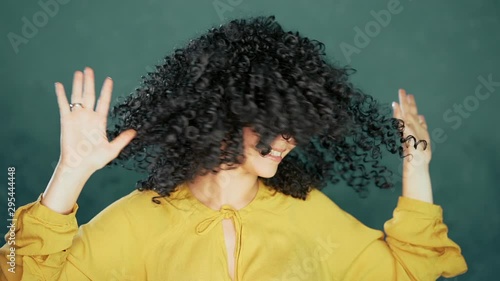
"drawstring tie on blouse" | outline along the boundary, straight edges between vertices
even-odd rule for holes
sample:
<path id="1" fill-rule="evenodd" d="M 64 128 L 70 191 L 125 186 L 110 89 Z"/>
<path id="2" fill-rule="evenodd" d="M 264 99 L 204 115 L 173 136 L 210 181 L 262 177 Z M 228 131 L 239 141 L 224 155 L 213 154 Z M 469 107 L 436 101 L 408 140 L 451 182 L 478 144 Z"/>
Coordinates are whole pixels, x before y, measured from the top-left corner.
<path id="1" fill-rule="evenodd" d="M 235 271 L 234 273 L 235 277 L 234 281 L 239 280 L 238 275 L 239 277 L 238 270 L 239 270 L 238 263 L 241 247 L 241 218 L 237 210 L 234 210 L 231 206 L 227 205 L 223 205 L 219 211 L 214 215 L 202 221 L 197 225 L 195 230 L 198 235 L 202 235 L 207 233 L 220 222 L 224 219 L 228 219 L 231 218 L 234 224 L 235 229 L 236 233 L 235 258 Z"/>
<path id="2" fill-rule="evenodd" d="M 241 218 L 238 212 L 228 205 L 223 205 L 219 211 L 214 215 L 200 222 L 196 227 L 196 234 L 202 235 L 206 233 L 212 229 L 216 225 L 224 219 L 232 218 L 238 237 L 241 233 Z"/>

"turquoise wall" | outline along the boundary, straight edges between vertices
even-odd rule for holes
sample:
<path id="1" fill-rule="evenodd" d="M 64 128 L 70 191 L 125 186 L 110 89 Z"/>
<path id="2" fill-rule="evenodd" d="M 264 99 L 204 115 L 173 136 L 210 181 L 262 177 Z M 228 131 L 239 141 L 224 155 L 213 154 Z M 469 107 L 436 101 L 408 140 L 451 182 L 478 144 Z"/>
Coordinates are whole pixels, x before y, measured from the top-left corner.
<path id="1" fill-rule="evenodd" d="M 95 69 L 99 87 L 106 76 L 111 76 L 115 82 L 114 101 L 132 92 L 142 76 L 161 58 L 193 37 L 232 18 L 273 14 L 286 29 L 298 30 L 305 35 L 323 42 L 331 59 L 343 64 L 349 64 L 359 71 L 352 78 L 357 86 L 386 104 L 397 99 L 397 89 L 402 87 L 415 94 L 420 112 L 425 115 L 433 138 L 433 156 L 431 168 L 435 202 L 443 207 L 451 238 L 461 245 L 469 267 L 469 273 L 448 280 L 493 280 L 500 263 L 498 240 L 500 236 L 500 212 L 498 178 L 500 157 L 499 142 L 500 73 L 499 69 L 500 31 L 500 2 L 492 0 L 474 1 L 413 1 L 409 0 L 335 1 L 266 1 L 262 0 L 170 1 L 99 1 L 69 0 L 2 1 L 0 12 L 0 44 L 2 92 L 0 106 L 3 130 L 0 142 L 2 148 L 1 167 L 5 174 L 0 191 L 0 226 L 7 223 L 7 166 L 16 167 L 16 198 L 17 207 L 32 201 L 45 189 L 59 155 L 59 114 L 53 87 L 54 81 L 60 81 L 69 89 L 74 71 L 89 66 Z M 110 203 L 133 190 L 135 181 L 143 176 L 118 168 L 100 170 L 88 181 L 79 200 L 78 223 L 85 223 Z M 335 202 L 369 226 L 380 229 L 391 216 L 401 191 L 400 180 L 394 191 L 373 190 L 368 199 L 361 199 L 350 189 L 342 185 L 328 187 L 325 191 Z M 393 156 L 392 167 L 397 171 L 400 164 Z M 0 227 L 0 234 L 7 228 Z"/>

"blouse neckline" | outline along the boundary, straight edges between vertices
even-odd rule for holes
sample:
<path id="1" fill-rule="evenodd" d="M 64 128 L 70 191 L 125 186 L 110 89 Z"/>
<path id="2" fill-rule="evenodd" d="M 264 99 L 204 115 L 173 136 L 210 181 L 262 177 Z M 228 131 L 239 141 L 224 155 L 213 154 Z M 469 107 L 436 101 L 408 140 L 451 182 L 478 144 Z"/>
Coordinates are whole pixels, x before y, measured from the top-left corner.
<path id="1" fill-rule="evenodd" d="M 197 198 L 195 196 L 189 188 L 186 182 L 180 185 L 179 189 L 184 189 L 186 194 L 185 198 L 191 203 L 193 207 L 200 211 L 204 213 L 211 214 L 217 213 L 226 210 L 231 210 L 239 212 L 244 212 L 249 209 L 252 209 L 253 205 L 258 204 L 257 202 L 263 198 L 264 189 L 263 184 L 259 178 L 257 181 L 257 191 L 253 199 L 245 206 L 239 209 L 235 209 L 235 208 L 228 204 L 223 204 L 219 210 L 213 209 L 206 205 Z"/>
<path id="2" fill-rule="evenodd" d="M 259 178 L 258 181 L 258 189 L 256 194 L 252 200 L 245 206 L 237 210 L 228 204 L 223 205 L 220 210 L 214 210 L 204 204 L 196 198 L 185 182 L 181 184 L 170 195 L 166 200 L 177 209 L 191 212 L 194 210 L 210 215 L 226 210 L 232 210 L 242 214 L 257 210 L 268 210 L 272 212 L 282 210 L 291 204 L 290 196 L 283 194 L 268 186 Z"/>

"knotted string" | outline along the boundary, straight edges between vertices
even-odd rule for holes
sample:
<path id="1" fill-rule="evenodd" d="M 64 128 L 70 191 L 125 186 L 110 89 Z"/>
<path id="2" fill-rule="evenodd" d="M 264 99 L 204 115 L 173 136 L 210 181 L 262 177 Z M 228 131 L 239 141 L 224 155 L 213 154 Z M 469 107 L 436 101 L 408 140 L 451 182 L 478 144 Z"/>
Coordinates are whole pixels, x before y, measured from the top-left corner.
<path id="1" fill-rule="evenodd" d="M 219 211 L 214 215 L 200 222 L 196 227 L 196 234 L 202 235 L 208 232 L 220 222 L 224 219 L 232 218 L 236 230 L 238 235 L 242 232 L 240 231 L 241 227 L 241 218 L 238 212 L 228 205 L 223 205 Z"/>

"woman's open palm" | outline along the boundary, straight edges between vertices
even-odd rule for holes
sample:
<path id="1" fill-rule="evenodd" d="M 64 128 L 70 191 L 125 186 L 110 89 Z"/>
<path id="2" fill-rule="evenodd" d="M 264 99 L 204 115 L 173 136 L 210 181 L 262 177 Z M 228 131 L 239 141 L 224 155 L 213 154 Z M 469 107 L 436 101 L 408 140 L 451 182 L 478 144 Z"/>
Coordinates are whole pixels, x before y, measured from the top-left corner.
<path id="1" fill-rule="evenodd" d="M 61 83 L 55 83 L 55 89 L 60 112 L 61 122 L 61 148 L 60 163 L 71 168 L 95 171 L 101 168 L 118 156 L 119 152 L 136 136 L 136 131 L 132 129 L 126 130 L 110 142 L 107 137 L 106 132 L 108 113 L 111 100 L 113 81 L 108 77 L 103 84 L 96 108 L 94 111 L 95 101 L 94 71 L 88 67 L 82 72 L 77 70 L 74 75 L 71 99 L 71 103 L 75 104 L 80 103 L 84 107 L 76 106 L 71 109 L 67 99 L 64 87 Z"/>

